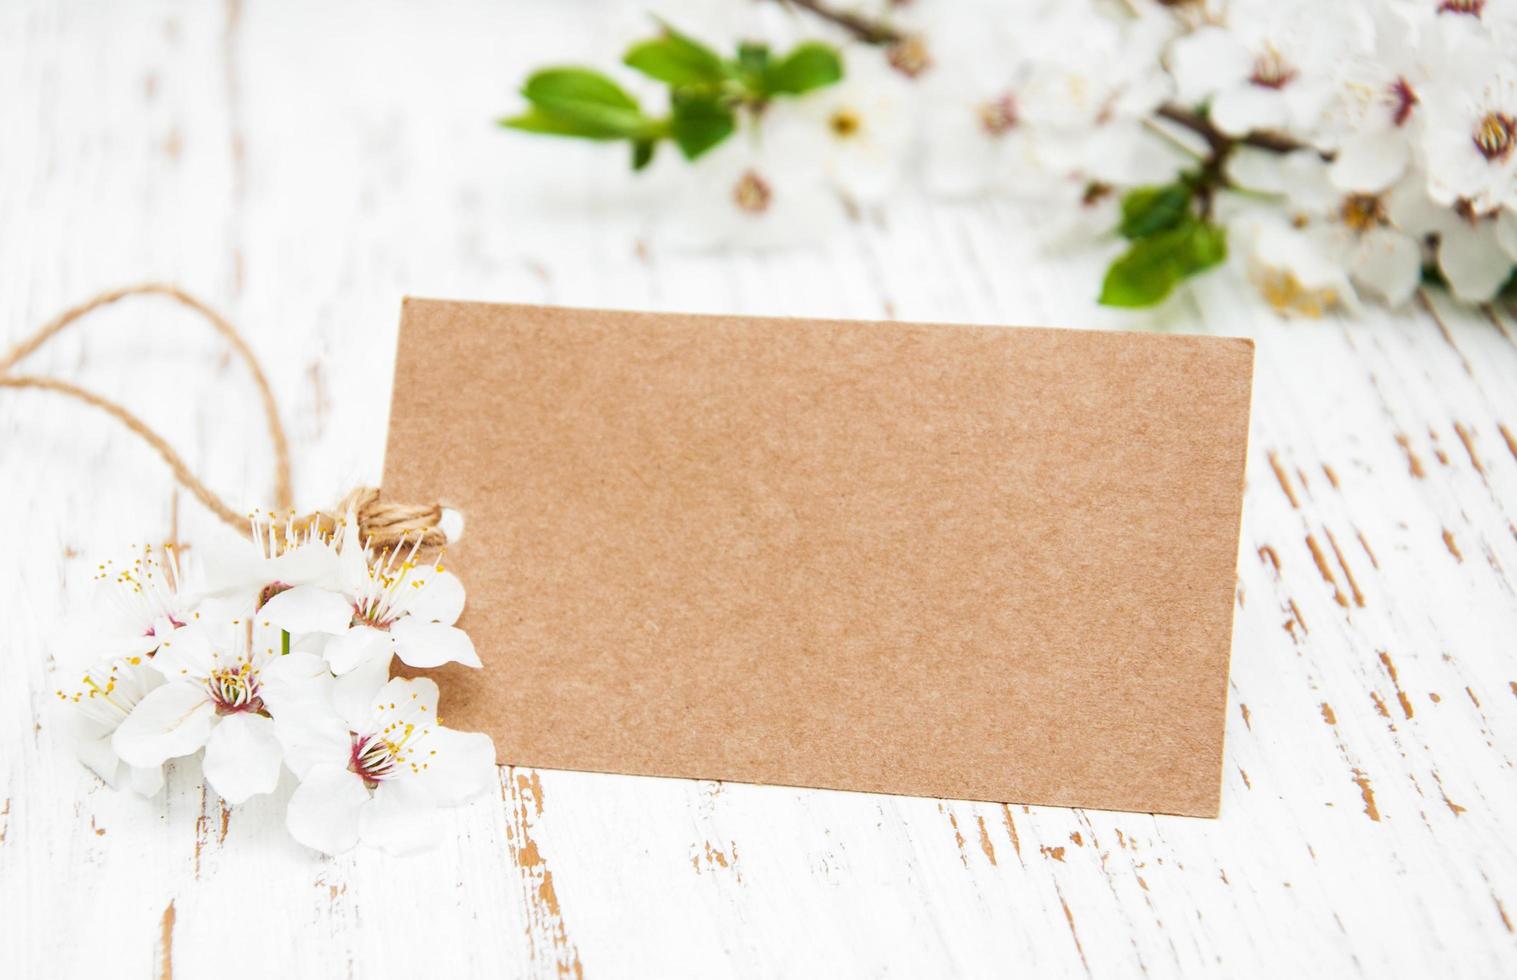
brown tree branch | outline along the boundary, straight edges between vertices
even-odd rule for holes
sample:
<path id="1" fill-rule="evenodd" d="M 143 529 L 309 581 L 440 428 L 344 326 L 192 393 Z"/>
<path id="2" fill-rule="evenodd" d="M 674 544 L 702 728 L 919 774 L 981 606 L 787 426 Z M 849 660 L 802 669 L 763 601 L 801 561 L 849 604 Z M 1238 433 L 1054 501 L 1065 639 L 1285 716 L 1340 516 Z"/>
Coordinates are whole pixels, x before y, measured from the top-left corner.
<path id="1" fill-rule="evenodd" d="M 1223 155 L 1236 143 L 1272 152 L 1283 154 L 1310 147 L 1282 133 L 1267 131 L 1252 132 L 1241 138 L 1230 137 L 1220 131 L 1200 113 L 1172 104 L 1166 104 L 1154 111 L 1157 116 L 1193 132 L 1205 139 L 1212 154 L 1216 156 Z"/>
<path id="2" fill-rule="evenodd" d="M 778 0 L 783 4 L 802 9 L 849 32 L 858 40 L 871 45 L 888 45 L 897 43 L 904 39 L 902 34 L 882 22 L 848 12 L 835 10 L 818 0 Z"/>

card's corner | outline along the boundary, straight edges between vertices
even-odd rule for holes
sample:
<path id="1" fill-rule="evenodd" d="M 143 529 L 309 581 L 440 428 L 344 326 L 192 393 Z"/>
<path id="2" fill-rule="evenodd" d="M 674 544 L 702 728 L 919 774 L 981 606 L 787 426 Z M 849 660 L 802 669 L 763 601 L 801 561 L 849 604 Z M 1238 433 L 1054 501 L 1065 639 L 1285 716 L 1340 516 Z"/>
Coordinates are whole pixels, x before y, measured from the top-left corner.
<path id="1" fill-rule="evenodd" d="M 1218 338 L 1226 343 L 1251 370 L 1255 361 L 1256 351 L 1256 343 L 1253 338 L 1229 336 Z"/>
<path id="2" fill-rule="evenodd" d="M 1216 792 L 1202 797 L 1192 797 L 1182 802 L 1177 801 L 1155 808 L 1152 802 L 1146 807 L 1138 807 L 1156 814 L 1167 814 L 1195 819 L 1217 820 L 1221 815 L 1221 785 Z"/>

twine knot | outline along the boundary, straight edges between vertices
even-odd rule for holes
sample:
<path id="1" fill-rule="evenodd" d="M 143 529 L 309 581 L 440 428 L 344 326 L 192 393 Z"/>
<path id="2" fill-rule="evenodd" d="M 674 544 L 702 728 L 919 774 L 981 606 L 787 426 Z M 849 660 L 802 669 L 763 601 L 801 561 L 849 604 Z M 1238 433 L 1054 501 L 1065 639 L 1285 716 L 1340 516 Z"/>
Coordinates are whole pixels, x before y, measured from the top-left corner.
<path id="1" fill-rule="evenodd" d="M 381 501 L 379 487 L 357 487 L 347 494 L 334 511 L 319 511 L 313 516 L 319 523 L 330 522 L 334 527 L 342 525 L 349 513 L 354 513 L 361 543 L 382 552 L 405 545 L 417 545 L 422 548 L 442 547 L 448 539 L 440 525 L 443 510 L 440 504 L 420 505 Z"/>

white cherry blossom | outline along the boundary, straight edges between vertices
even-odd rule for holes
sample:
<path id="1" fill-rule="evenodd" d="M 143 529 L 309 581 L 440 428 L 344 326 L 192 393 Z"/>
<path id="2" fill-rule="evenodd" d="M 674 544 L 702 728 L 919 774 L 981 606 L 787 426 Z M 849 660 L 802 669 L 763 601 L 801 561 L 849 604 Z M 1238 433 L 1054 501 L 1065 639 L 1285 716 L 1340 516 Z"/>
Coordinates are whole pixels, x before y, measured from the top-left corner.
<path id="1" fill-rule="evenodd" d="M 1256 204 L 1243 209 L 1228 221 L 1229 261 L 1252 283 L 1269 306 L 1279 314 L 1315 318 L 1353 303 L 1355 294 L 1343 265 L 1321 237 L 1294 226 L 1278 209 Z"/>
<path id="2" fill-rule="evenodd" d="M 418 542 L 374 555 L 359 542 L 359 531 L 351 514 L 341 537 L 335 582 L 294 586 L 277 593 L 258 611 L 260 619 L 291 634 L 319 634 L 327 637 L 321 651 L 337 679 L 334 697 L 345 703 L 364 697 L 363 688 L 376 678 L 382 683 L 395 656 L 412 668 L 431 668 L 454 662 L 477 668 L 482 666 L 468 634 L 454 626 L 465 606 L 465 591 L 457 576 L 443 568 L 440 557 L 431 563 L 417 563 Z"/>
<path id="3" fill-rule="evenodd" d="M 99 564 L 95 577 L 100 615 L 92 624 L 99 634 L 92 638 L 95 648 L 119 657 L 149 656 L 169 634 L 195 619 L 203 590 L 197 566 L 191 561 L 182 558 L 172 545 L 158 549 L 148 546 L 128 564 L 118 565 L 112 560 Z"/>
<path id="4" fill-rule="evenodd" d="M 1464 37 L 1483 41 L 1489 40 L 1509 50 L 1512 43 L 1517 43 L 1517 5 L 1508 0 L 1397 0 L 1410 16 L 1422 24 L 1434 23 L 1451 32 L 1462 32 Z"/>
<path id="5" fill-rule="evenodd" d="M 1167 94 L 1167 79 L 1157 60 L 1163 38 L 1138 32 L 1152 21 L 1123 21 L 1093 14 L 1087 9 L 1054 10 L 1041 20 L 1036 38 L 1016 30 L 1016 23 L 992 6 L 969 5 L 970 14 L 954 19 L 934 36 L 934 69 L 919 82 L 924 176 L 929 191 L 949 196 L 965 196 L 1003 190 L 1041 199 L 1053 185 L 1073 175 L 1108 181 L 1119 169 L 1124 183 L 1158 182 L 1173 177 L 1173 167 L 1155 172 L 1144 152 L 1159 143 L 1138 121 Z"/>
<path id="6" fill-rule="evenodd" d="M 1468 208 L 1446 207 L 1431 199 L 1422 186 L 1403 186 L 1387 197 L 1387 211 L 1392 221 L 1410 234 L 1435 241 L 1437 266 L 1455 297 L 1462 302 L 1478 303 L 1490 300 L 1512 274 L 1517 252 L 1508 246 L 1517 233 L 1510 214 L 1478 215 Z"/>
<path id="7" fill-rule="evenodd" d="M 1413 150 L 1420 136 L 1422 100 L 1438 68 L 1450 53 L 1445 43 L 1446 33 L 1435 29 L 1421 30 L 1402 8 L 1378 4 L 1370 7 L 1374 43 L 1362 50 L 1351 50 L 1338 62 L 1335 100 L 1328 111 L 1330 124 L 1324 128 L 1317 143 L 1335 152 L 1329 176 L 1341 191 L 1360 193 L 1381 193 L 1400 179 L 1414 163 Z"/>
<path id="8" fill-rule="evenodd" d="M 129 562 L 105 561 L 96 567 L 89 611 L 94 615 L 71 618 L 64 626 L 66 658 L 82 666 L 59 671 L 66 681 L 56 692 L 63 706 L 66 727 L 73 733 L 79 758 L 112 787 L 127 786 L 144 795 L 154 795 L 163 784 L 162 761 L 134 764 L 123 760 L 112 743 L 116 731 L 143 698 L 163 684 L 162 676 L 153 665 L 156 652 L 166 643 L 198 624 L 207 608 L 217 616 L 228 606 L 220 600 L 207 598 L 201 566 L 172 545 L 148 546 Z"/>
<path id="9" fill-rule="evenodd" d="M 675 248 L 704 251 L 738 248 L 758 251 L 799 246 L 822 241 L 843 222 L 844 214 L 840 199 L 818 168 L 769 148 L 766 129 L 739 133 L 692 164 L 656 234 Z"/>
<path id="10" fill-rule="evenodd" d="M 1508 57 L 1476 58 L 1465 71 L 1454 73 L 1428 89 L 1422 150 L 1426 157 L 1429 195 L 1442 206 L 1464 205 L 1478 215 L 1486 215 L 1502 207 L 1517 208 L 1517 62 Z"/>
<path id="11" fill-rule="evenodd" d="M 771 106 L 773 118 L 766 120 L 767 139 L 776 153 L 819 165 L 840 194 L 861 205 L 883 202 L 901 183 L 915 139 L 915 101 L 920 94 L 908 79 L 888 67 L 874 50 L 854 49 L 846 53 L 845 80 L 782 106 Z"/>
<path id="12" fill-rule="evenodd" d="M 1282 155 L 1245 149 L 1237 151 L 1229 162 L 1228 174 L 1235 184 L 1250 190 L 1280 195 L 1292 231 L 1289 235 L 1266 229 L 1262 239 L 1265 250 L 1283 256 L 1286 245 L 1295 245 L 1294 259 L 1284 265 L 1297 282 L 1335 290 L 1337 302 L 1349 303 L 1353 297 L 1342 277 L 1393 306 L 1409 300 L 1421 278 L 1422 250 L 1417 233 L 1395 225 L 1388 210 L 1389 194 L 1343 193 L 1329 179 L 1329 165 L 1317 151 L 1308 149 Z M 1262 275 L 1263 282 L 1275 285 L 1281 277 Z M 1321 269 L 1307 269 L 1306 264 L 1315 261 L 1326 265 Z M 1262 278 L 1256 267 L 1254 280 Z"/>
<path id="13" fill-rule="evenodd" d="M 58 689 L 56 693 L 62 703 L 80 760 L 112 788 L 128 787 L 145 797 L 156 794 L 163 786 L 162 764 L 133 765 L 124 761 L 111 743 L 115 732 L 142 699 L 163 683 L 161 675 L 147 663 L 147 654 L 131 654 L 124 657 L 106 656 L 82 671 L 76 686 L 72 690 Z"/>
<path id="14" fill-rule="evenodd" d="M 1034 121 L 1038 107 L 1030 104 L 1025 89 L 1027 70 L 1020 51 L 1006 38 L 997 58 L 969 47 L 976 40 L 992 48 L 999 46 L 977 33 L 960 50 L 948 49 L 942 62 L 925 82 L 921 116 L 924 178 L 929 191 L 948 196 L 976 195 L 1015 186 L 1029 174 L 1040 175 L 1045 169 L 1038 157 Z"/>
<path id="15" fill-rule="evenodd" d="M 254 514 L 249 517 L 250 538 L 213 553 L 208 570 L 209 591 L 216 596 L 251 595 L 250 608 L 236 611 L 246 613 L 260 609 L 273 597 L 291 588 L 317 586 L 337 586 L 341 567 L 335 541 L 335 530 L 315 520 L 289 515 L 282 519 L 272 514 Z"/>
<path id="16" fill-rule="evenodd" d="M 1072 255 L 1087 251 L 1093 243 L 1110 244 L 1107 240 L 1120 221 L 1120 193 L 1112 186 L 1075 176 L 1047 185 L 1043 202 L 1046 206 L 1046 216 L 1039 221 L 1040 244 L 1044 252 L 1051 256 Z"/>
<path id="17" fill-rule="evenodd" d="M 1328 228 L 1329 242 L 1345 263 L 1354 283 L 1392 306 L 1398 306 L 1411 298 L 1420 282 L 1422 269 L 1422 250 L 1416 238 L 1395 226 L 1388 219 L 1384 196 L 1365 194 L 1351 194 L 1342 198 Z"/>
<path id="18" fill-rule="evenodd" d="M 1333 94 L 1331 64 L 1362 43 L 1361 30 L 1346 5 L 1305 0 L 1229 4 L 1224 24 L 1207 24 L 1175 40 L 1169 51 L 1169 64 L 1177 86 L 1177 98 L 1186 105 L 1208 102 L 1211 121 L 1226 135 L 1241 136 L 1254 131 L 1280 131 L 1305 136 L 1314 133 Z"/>
<path id="19" fill-rule="evenodd" d="M 135 767 L 152 767 L 206 748 L 203 766 L 206 781 L 228 802 L 239 803 L 254 795 L 272 791 L 278 780 L 282 757 L 271 716 L 284 696 L 293 706 L 307 703 L 299 692 L 320 683 L 307 655 L 280 656 L 271 643 L 253 646 L 246 623 L 235 622 L 210 626 L 199 624 L 178 630 L 160 646 L 150 664 L 165 681 L 142 696 L 115 730 L 111 746 L 123 761 Z"/>
<path id="20" fill-rule="evenodd" d="M 408 853 L 431 846 L 438 840 L 440 810 L 467 802 L 495 783 L 495 752 L 489 736 L 445 729 L 437 718 L 438 687 L 429 679 L 394 678 L 375 691 L 364 709 L 345 717 L 333 710 L 323 715 L 304 715 L 278 729 L 291 765 L 301 781 L 290 802 L 286 819 L 291 833 L 298 841 L 327 854 L 341 853 L 361 843 L 393 853 Z"/>

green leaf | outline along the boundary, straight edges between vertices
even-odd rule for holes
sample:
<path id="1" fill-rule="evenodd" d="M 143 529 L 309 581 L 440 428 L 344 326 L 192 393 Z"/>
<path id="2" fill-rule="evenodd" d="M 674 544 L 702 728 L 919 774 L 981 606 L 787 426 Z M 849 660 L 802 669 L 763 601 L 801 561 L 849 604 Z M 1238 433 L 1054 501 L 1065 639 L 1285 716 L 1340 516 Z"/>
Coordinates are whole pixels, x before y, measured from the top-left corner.
<path id="1" fill-rule="evenodd" d="M 552 115 L 535 107 L 519 115 L 498 120 L 500 126 L 531 133 L 601 140 L 609 140 L 622 138 L 619 134 L 609 133 L 603 127 L 584 123 L 573 118 Z"/>
<path id="2" fill-rule="evenodd" d="M 664 24 L 661 36 L 636 44 L 625 53 L 623 60 L 625 64 L 651 77 L 674 86 L 715 85 L 723 81 L 727 73 L 726 65 L 718 54 L 700 42 Z"/>
<path id="3" fill-rule="evenodd" d="M 762 43 L 745 41 L 739 43 L 737 51 L 737 64 L 740 71 L 750 81 L 762 79 L 763 73 L 767 70 L 771 60 L 768 46 Z"/>
<path id="4" fill-rule="evenodd" d="M 651 163 L 657 147 L 657 142 L 651 139 L 635 140 L 632 145 L 632 170 L 641 171 Z"/>
<path id="5" fill-rule="evenodd" d="M 727 138 L 735 129 L 736 121 L 733 111 L 712 94 L 677 90 L 673 94 L 670 134 L 686 158 L 694 160 Z"/>
<path id="6" fill-rule="evenodd" d="M 1188 217 L 1192 194 L 1191 188 L 1182 182 L 1170 185 L 1139 187 L 1126 193 L 1121 201 L 1122 217 L 1118 230 L 1124 238 L 1139 239 L 1175 227 Z"/>
<path id="7" fill-rule="evenodd" d="M 594 70 L 574 67 L 559 67 L 539 70 L 528 77 L 521 94 L 536 105 L 571 103 L 587 103 L 634 110 L 639 109 L 636 100 L 615 82 L 603 74 Z"/>
<path id="8" fill-rule="evenodd" d="M 843 64 L 835 48 L 820 42 L 806 42 L 791 50 L 783 59 L 769 64 L 760 77 L 760 86 L 764 94 L 785 94 L 796 95 L 839 82 L 843 76 Z"/>
<path id="9" fill-rule="evenodd" d="M 644 115 L 635 99 L 609 78 L 593 70 L 578 68 L 551 68 L 538 71 L 529 77 L 521 92 L 534 107 L 524 118 L 527 125 L 513 125 L 513 128 L 595 139 L 638 138 L 650 133 L 657 123 Z"/>
<path id="10" fill-rule="evenodd" d="M 1180 281 L 1222 262 L 1226 256 L 1225 231 L 1187 215 L 1178 225 L 1138 240 L 1112 264 L 1104 280 L 1099 300 L 1103 305 L 1123 307 L 1145 307 L 1157 304 L 1169 295 Z"/>

